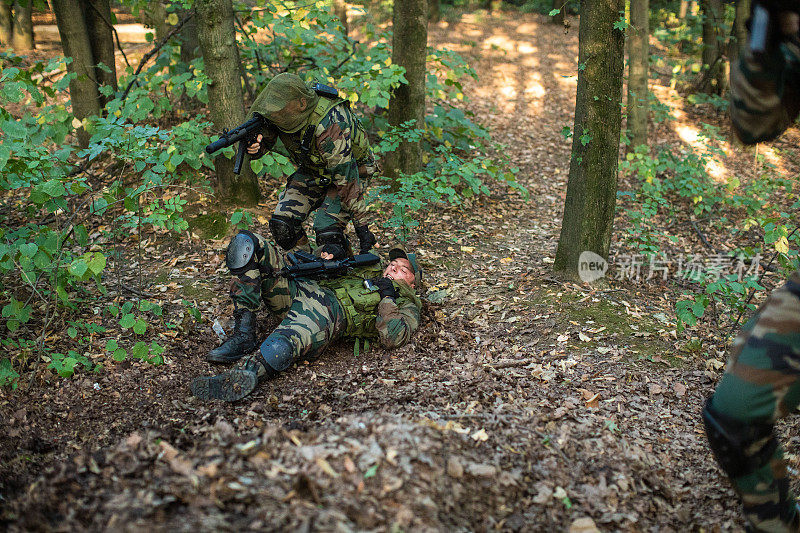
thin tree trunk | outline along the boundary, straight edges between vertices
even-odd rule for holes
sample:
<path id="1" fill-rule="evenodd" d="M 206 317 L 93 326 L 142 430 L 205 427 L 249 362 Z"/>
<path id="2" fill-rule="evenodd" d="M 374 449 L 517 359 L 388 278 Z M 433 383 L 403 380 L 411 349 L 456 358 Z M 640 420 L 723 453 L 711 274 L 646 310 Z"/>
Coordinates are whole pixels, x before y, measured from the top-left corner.
<path id="1" fill-rule="evenodd" d="M 424 129 L 427 38 L 427 0 L 405 0 L 401 2 L 395 2 L 393 10 L 393 29 L 392 62 L 405 68 L 405 74 L 408 84 L 400 85 L 394 92 L 390 101 L 388 115 L 390 124 L 396 126 L 411 120 L 415 121 L 414 128 Z M 385 168 L 388 176 L 396 177 L 399 172 L 410 174 L 418 172 L 422 165 L 421 147 L 419 142 L 402 142 L 394 153 L 389 154 L 385 161 Z"/>
<path id="2" fill-rule="evenodd" d="M 73 112 L 76 118 L 82 120 L 93 115 L 100 115 L 101 109 L 95 76 L 92 49 L 79 0 L 52 0 L 52 5 L 56 18 L 64 55 L 72 58 L 72 62 L 68 65 L 68 70 L 78 75 L 70 81 L 69 86 Z M 79 144 L 83 147 L 88 146 L 90 135 L 82 127 L 77 130 Z"/>
<path id="3" fill-rule="evenodd" d="M 205 71 L 212 81 L 209 87 L 209 107 L 212 121 L 216 129 L 220 131 L 224 128 L 231 129 L 244 121 L 245 114 L 240 76 L 232 73 L 239 73 L 239 65 L 240 61 L 235 37 L 234 16 L 231 0 L 197 0 L 195 4 L 197 11 L 197 26 L 200 45 L 205 63 Z M 221 198 L 239 205 L 255 205 L 261 199 L 257 180 L 249 165 L 243 165 L 239 176 L 233 174 L 233 161 L 220 154 L 214 161 L 217 181 L 215 190 Z"/>
<path id="4" fill-rule="evenodd" d="M 747 33 L 746 22 L 749 17 L 751 6 L 751 0 L 737 0 L 735 8 L 735 17 L 733 25 L 732 33 L 735 38 L 735 50 L 736 54 L 731 54 L 731 58 L 738 55 L 746 46 L 747 38 Z"/>
<path id="5" fill-rule="evenodd" d="M 438 23 L 441 19 L 441 0 L 428 0 L 428 12 L 429 22 Z"/>
<path id="6" fill-rule="evenodd" d="M 11 46 L 13 22 L 12 21 L 12 0 L 0 0 L 0 45 L 5 47 Z"/>
<path id="7" fill-rule="evenodd" d="M 567 0 L 552 0 L 551 5 L 552 10 L 558 10 L 558 12 L 551 18 L 552 22 L 561 26 L 564 26 L 566 5 Z"/>
<path id="8" fill-rule="evenodd" d="M 200 53 L 199 48 L 199 43 L 197 31 L 197 24 L 196 17 L 191 17 L 184 25 L 180 32 L 180 52 L 181 62 L 182 62 L 188 65 L 191 61 L 198 57 Z M 184 14 L 180 15 L 182 19 Z"/>
<path id="9" fill-rule="evenodd" d="M 117 89 L 117 77 L 113 35 L 111 23 L 112 19 L 109 0 L 88 0 L 84 10 L 86 25 L 92 50 L 95 78 L 99 85 L 109 85 L 115 92 Z M 103 107 L 113 96 L 106 98 L 101 95 L 100 99 Z M 108 70 L 97 67 L 99 63 L 105 64 Z"/>
<path id="10" fill-rule="evenodd" d="M 347 12 L 348 6 L 344 0 L 333 0 L 333 12 L 335 16 L 339 19 L 343 26 L 343 31 L 346 36 L 349 32 L 348 17 Z"/>
<path id="11" fill-rule="evenodd" d="M 631 141 L 630 149 L 647 143 L 648 111 L 648 68 L 649 46 L 649 0 L 630 0 L 630 25 L 627 38 L 629 65 L 628 92 L 627 97 L 627 119 L 628 135 Z"/>
<path id="12" fill-rule="evenodd" d="M 585 68 L 579 69 L 572 153 L 561 232 L 554 264 L 554 271 L 573 278 L 578 274 L 579 258 L 582 252 L 591 251 L 606 259 L 609 252 L 617 188 L 618 155 L 621 120 L 620 108 L 624 51 L 624 34 L 613 27 L 624 7 L 623 0 L 585 0 L 581 2 L 579 36 L 579 64 Z"/>
<path id="13" fill-rule="evenodd" d="M 683 21 L 686 17 L 688 12 L 688 8 L 690 3 L 690 0 L 681 0 L 679 10 L 679 19 Z"/>
<path id="14" fill-rule="evenodd" d="M 700 90 L 707 93 L 720 94 L 724 91 L 726 84 L 724 76 L 724 61 L 722 52 L 723 48 L 721 42 L 723 22 L 724 22 L 721 0 L 702 0 L 702 9 L 704 17 L 702 32 L 703 40 L 702 63 L 703 67 Z"/>
<path id="15" fill-rule="evenodd" d="M 26 51 L 34 49 L 34 40 L 32 18 L 32 4 L 33 0 L 15 0 L 13 7 L 12 40 L 12 46 L 15 51 Z"/>

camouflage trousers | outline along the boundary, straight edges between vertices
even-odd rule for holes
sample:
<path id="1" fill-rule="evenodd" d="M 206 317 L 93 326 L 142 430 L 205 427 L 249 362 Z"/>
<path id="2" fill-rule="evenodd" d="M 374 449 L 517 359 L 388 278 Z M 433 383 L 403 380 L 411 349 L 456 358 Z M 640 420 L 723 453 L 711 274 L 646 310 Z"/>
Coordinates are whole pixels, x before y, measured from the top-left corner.
<path id="1" fill-rule="evenodd" d="M 281 277 L 264 276 L 258 268 L 233 277 L 230 292 L 235 308 L 245 308 L 256 312 L 263 301 L 270 312 L 284 318 L 270 335 L 268 341 L 274 336 L 281 337 L 289 342 L 293 349 L 293 361 L 316 358 L 334 340 L 345 330 L 345 315 L 334 293 L 330 290 L 319 286 L 316 282 L 307 280 L 291 280 Z M 285 257 L 281 254 L 276 246 L 259 235 L 255 235 L 264 252 L 261 264 L 263 272 L 278 271 L 287 265 Z"/>
<path id="2" fill-rule="evenodd" d="M 285 189 L 280 196 L 274 214 L 302 222 L 306 220 L 312 211 L 317 211 L 314 218 L 313 227 L 315 231 L 335 227 L 344 232 L 350 217 L 349 213 L 343 211 L 341 200 L 334 185 L 320 185 L 316 183 L 315 178 L 306 174 L 301 171 L 297 171 L 290 176 Z"/>
<path id="3" fill-rule="evenodd" d="M 774 291 L 758 312 L 744 327 L 734 342 L 732 354 L 724 375 L 711 400 L 712 407 L 721 414 L 748 427 L 762 425 L 769 428 L 796 408 L 800 402 L 800 270 L 791 276 L 785 285 Z M 770 431 L 766 438 L 758 439 L 743 452 L 752 459 L 769 453 L 768 446 L 776 446 L 766 465 L 732 478 L 734 487 L 742 499 L 745 516 L 752 526 L 759 531 L 797 531 L 799 520 L 795 507 L 795 498 L 789 489 L 787 467 L 783 450 Z"/>

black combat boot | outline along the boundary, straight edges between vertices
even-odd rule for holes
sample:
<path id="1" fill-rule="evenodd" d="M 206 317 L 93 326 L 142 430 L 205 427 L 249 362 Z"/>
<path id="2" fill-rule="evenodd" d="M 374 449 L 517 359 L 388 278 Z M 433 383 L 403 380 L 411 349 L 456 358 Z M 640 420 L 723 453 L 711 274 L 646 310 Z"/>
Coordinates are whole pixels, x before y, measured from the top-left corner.
<path id="1" fill-rule="evenodd" d="M 233 333 L 230 336 L 223 344 L 209 352 L 207 356 L 207 361 L 217 363 L 230 363 L 236 361 L 255 350 L 257 346 L 256 337 L 256 318 L 254 312 L 244 309 L 234 311 L 235 325 Z"/>
<path id="2" fill-rule="evenodd" d="M 195 378 L 191 385 L 192 394 L 199 399 L 204 400 L 216 399 L 231 402 L 240 400 L 250 394 L 259 383 L 277 376 L 281 370 L 289 366 L 292 356 L 292 346 L 282 338 L 270 338 L 262 344 L 260 352 L 251 356 L 244 360 L 240 367 L 216 376 Z"/>

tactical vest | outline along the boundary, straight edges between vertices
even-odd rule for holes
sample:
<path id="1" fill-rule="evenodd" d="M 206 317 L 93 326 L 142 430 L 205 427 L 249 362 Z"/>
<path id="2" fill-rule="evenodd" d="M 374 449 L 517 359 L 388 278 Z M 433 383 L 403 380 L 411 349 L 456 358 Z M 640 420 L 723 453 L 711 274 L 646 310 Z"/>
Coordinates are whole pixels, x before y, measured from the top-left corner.
<path id="1" fill-rule="evenodd" d="M 322 120 L 333 107 L 341 104 L 349 107 L 349 101 L 341 98 L 329 98 L 322 95 L 318 100 L 317 105 L 304 126 L 294 133 L 286 133 L 279 130 L 279 135 L 293 162 L 304 172 L 314 178 L 319 185 L 328 185 L 331 181 L 331 177 L 315 141 L 315 131 Z M 351 142 L 353 157 L 359 165 L 371 159 L 370 144 L 365 130 L 357 116 L 351 112 L 355 125 L 355 131 L 351 133 Z"/>
<path id="2" fill-rule="evenodd" d="M 377 289 L 367 289 L 364 285 L 364 280 L 380 276 L 383 269 L 378 265 L 353 270 L 345 277 L 319 281 L 319 284 L 328 288 L 334 292 L 344 311 L 346 322 L 343 336 L 360 338 L 377 337 L 376 321 L 377 309 L 382 297 Z M 402 300 L 410 296 L 405 293 L 414 291 L 405 285 L 394 282 L 394 285 L 399 294 L 398 303 L 402 303 Z"/>

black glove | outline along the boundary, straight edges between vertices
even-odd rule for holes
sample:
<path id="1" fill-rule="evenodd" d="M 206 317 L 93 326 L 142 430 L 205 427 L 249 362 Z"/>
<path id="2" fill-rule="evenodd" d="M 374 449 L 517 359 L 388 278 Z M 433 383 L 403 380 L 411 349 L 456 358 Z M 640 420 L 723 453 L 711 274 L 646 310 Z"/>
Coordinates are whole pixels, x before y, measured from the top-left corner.
<path id="1" fill-rule="evenodd" d="M 395 288 L 391 279 L 384 277 L 372 279 L 372 284 L 378 287 L 379 293 L 382 298 L 388 297 L 393 300 L 397 298 L 398 294 Z"/>
<path id="2" fill-rule="evenodd" d="M 346 259 L 347 255 L 343 247 L 337 244 L 328 243 L 323 246 L 319 251 L 321 253 L 327 253 L 333 255 L 333 258 L 330 260 L 337 260 Z"/>
<path id="3" fill-rule="evenodd" d="M 359 226 L 355 227 L 355 232 L 359 240 L 360 252 L 362 254 L 368 253 L 373 246 L 377 243 L 377 240 L 373 233 L 371 232 L 366 224 Z"/>

